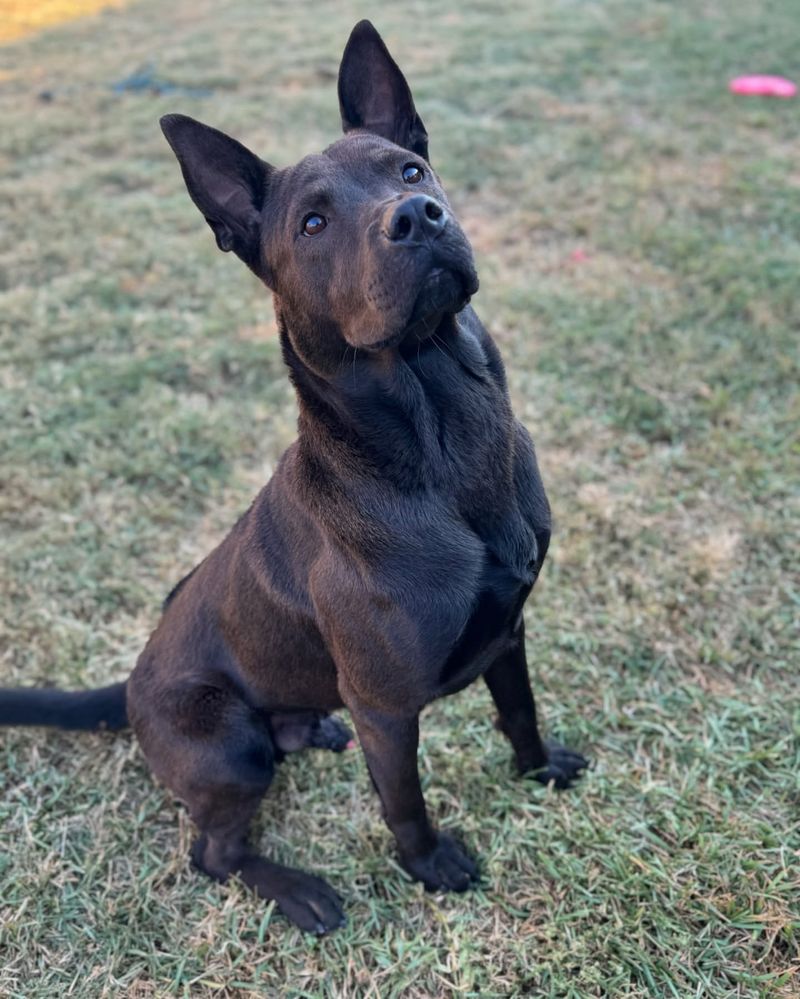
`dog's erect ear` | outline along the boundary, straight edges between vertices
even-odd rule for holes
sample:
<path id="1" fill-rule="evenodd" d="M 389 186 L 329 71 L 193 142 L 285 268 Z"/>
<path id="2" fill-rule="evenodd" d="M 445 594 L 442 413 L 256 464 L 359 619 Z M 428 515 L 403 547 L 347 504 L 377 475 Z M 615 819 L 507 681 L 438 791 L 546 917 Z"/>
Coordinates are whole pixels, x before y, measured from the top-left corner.
<path id="1" fill-rule="evenodd" d="M 379 34 L 369 21 L 363 20 L 354 27 L 345 49 L 339 71 L 338 92 L 343 129 L 345 133 L 354 129 L 364 129 L 387 139 L 428 159 L 428 137 L 424 124 L 415 109 L 410 89 L 402 73 L 392 58 Z"/>
<path id="2" fill-rule="evenodd" d="M 160 122 L 163 133 L 178 159 L 189 194 L 214 232 L 219 248 L 224 251 L 232 250 L 257 273 L 259 261 L 259 219 L 267 191 L 271 167 L 235 140 L 221 132 L 184 115 L 170 114 L 161 118 Z"/>

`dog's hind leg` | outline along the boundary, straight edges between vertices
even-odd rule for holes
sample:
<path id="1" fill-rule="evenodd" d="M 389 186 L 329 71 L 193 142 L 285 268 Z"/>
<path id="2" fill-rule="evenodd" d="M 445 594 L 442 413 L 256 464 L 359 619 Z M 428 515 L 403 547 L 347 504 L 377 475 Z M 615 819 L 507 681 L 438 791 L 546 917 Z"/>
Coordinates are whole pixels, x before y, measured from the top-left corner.
<path id="1" fill-rule="evenodd" d="M 270 861 L 252 850 L 248 843 L 248 828 L 262 796 L 259 792 L 248 794 L 243 787 L 210 786 L 186 803 L 201 834 L 193 846 L 191 855 L 194 865 L 216 880 L 225 881 L 230 875 L 237 875 L 262 898 L 275 901 L 281 912 L 303 930 L 320 934 L 334 929 L 346 922 L 339 897 L 325 881 L 318 877 Z"/>
<path id="2" fill-rule="evenodd" d="M 267 722 L 223 682 L 204 683 L 190 682 L 178 690 L 162 692 L 155 697 L 134 675 L 129 702 L 131 718 L 144 753 L 155 773 L 186 804 L 200 834 L 190 853 L 195 866 L 220 882 L 236 874 L 263 899 L 274 900 L 279 910 L 303 930 L 321 934 L 340 926 L 345 920 L 340 899 L 322 879 L 269 861 L 254 851 L 248 842 L 249 825 L 275 773 L 276 752 Z M 145 707 L 139 695 L 149 702 Z"/>

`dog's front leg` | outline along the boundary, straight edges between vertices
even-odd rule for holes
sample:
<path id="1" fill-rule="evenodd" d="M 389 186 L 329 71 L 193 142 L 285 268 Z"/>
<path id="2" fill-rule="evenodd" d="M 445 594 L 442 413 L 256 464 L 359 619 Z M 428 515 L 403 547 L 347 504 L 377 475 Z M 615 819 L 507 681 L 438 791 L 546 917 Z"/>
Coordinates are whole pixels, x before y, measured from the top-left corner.
<path id="1" fill-rule="evenodd" d="M 514 751 L 518 771 L 522 774 L 529 774 L 544 785 L 553 782 L 558 789 L 568 788 L 588 765 L 588 761 L 580 754 L 567 748 L 552 740 L 543 740 L 539 734 L 535 703 L 529 680 L 525 651 L 523 622 L 520 618 L 513 647 L 494 662 L 483 675 L 498 710 L 497 725 L 509 740 Z"/>
<path id="2" fill-rule="evenodd" d="M 455 840 L 437 831 L 429 821 L 420 784 L 417 761 L 419 734 L 418 715 L 400 716 L 389 715 L 351 702 L 349 706 L 372 779 L 381 800 L 385 821 L 395 836 L 402 865 L 417 880 L 421 881 L 427 889 L 465 891 L 477 878 L 477 866 Z"/>

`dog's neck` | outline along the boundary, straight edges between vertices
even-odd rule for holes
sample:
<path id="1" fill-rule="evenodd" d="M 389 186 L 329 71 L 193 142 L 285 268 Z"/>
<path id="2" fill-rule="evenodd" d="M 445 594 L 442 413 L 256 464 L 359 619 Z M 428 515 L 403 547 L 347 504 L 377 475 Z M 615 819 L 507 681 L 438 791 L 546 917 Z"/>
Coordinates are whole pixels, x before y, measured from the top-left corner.
<path id="1" fill-rule="evenodd" d="M 344 349 L 332 374 L 322 375 L 301 360 L 284 323 L 280 323 L 283 350 L 298 397 L 300 412 L 298 423 L 301 449 L 329 468 L 334 476 L 337 472 L 391 481 L 403 491 L 439 485 L 444 481 L 470 478 L 484 466 L 497 467 L 499 454 L 512 446 L 511 416 L 502 375 L 497 377 L 475 337 L 463 328 L 460 317 L 448 315 L 428 339 L 371 354 L 351 348 Z"/>

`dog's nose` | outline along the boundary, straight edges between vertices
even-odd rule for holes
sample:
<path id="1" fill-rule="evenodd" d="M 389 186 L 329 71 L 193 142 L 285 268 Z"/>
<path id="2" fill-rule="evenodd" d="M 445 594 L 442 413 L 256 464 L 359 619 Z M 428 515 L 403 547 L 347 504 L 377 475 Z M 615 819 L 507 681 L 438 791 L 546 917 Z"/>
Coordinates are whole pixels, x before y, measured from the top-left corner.
<path id="1" fill-rule="evenodd" d="M 447 214 L 444 208 L 434 199 L 425 195 L 417 194 L 403 199 L 390 216 L 386 230 L 389 240 L 410 243 L 419 242 L 433 238 L 443 230 L 447 221 Z"/>

